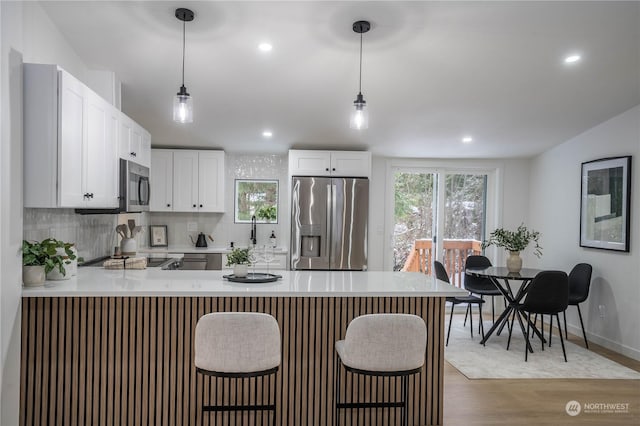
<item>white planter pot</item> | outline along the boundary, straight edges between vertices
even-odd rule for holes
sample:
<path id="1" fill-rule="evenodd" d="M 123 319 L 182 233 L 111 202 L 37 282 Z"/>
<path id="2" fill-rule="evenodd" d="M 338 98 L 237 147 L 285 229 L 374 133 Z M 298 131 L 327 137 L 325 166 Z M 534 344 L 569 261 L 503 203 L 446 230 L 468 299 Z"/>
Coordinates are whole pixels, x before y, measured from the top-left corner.
<path id="1" fill-rule="evenodd" d="M 41 266 L 23 266 L 22 273 L 22 277 L 23 283 L 25 287 L 39 286 L 44 284 L 45 279 L 45 275 L 44 266 L 40 265 Z"/>
<path id="2" fill-rule="evenodd" d="M 248 273 L 248 265 L 246 264 L 235 264 L 233 269 L 235 277 L 246 277 Z"/>

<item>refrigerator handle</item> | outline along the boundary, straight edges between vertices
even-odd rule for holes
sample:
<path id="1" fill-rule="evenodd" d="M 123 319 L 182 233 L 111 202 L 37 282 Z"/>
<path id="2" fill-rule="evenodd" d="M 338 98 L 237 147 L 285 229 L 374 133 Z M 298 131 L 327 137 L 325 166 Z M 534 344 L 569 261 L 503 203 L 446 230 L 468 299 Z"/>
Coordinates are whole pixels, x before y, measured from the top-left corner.
<path id="1" fill-rule="evenodd" d="M 332 185 L 327 183 L 327 191 L 326 214 L 326 226 L 324 246 L 324 256 L 328 255 L 330 247 L 329 245 L 329 241 L 331 237 L 332 221 L 332 213 L 333 209 L 332 196 Z"/>

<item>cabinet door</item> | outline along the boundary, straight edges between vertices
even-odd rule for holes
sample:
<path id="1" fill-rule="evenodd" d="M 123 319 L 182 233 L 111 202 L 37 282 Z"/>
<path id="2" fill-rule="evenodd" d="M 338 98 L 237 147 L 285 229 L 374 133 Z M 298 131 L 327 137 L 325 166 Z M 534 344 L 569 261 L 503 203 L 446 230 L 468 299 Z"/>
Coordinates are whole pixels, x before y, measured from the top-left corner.
<path id="1" fill-rule="evenodd" d="M 151 161 L 151 137 L 150 133 L 143 128 L 141 128 L 141 132 L 142 136 L 140 151 L 139 156 L 139 164 L 144 165 L 142 166 L 150 167 Z"/>
<path id="2" fill-rule="evenodd" d="M 289 174 L 292 176 L 329 176 L 331 173 L 331 156 L 329 151 L 301 150 L 289 150 Z"/>
<path id="3" fill-rule="evenodd" d="M 85 157 L 83 149 L 83 143 L 86 131 L 86 120 L 85 113 L 86 109 L 85 86 L 66 72 L 59 71 L 59 109 L 60 113 L 58 147 L 58 179 L 59 207 L 85 207 L 86 201 L 84 186 L 83 165 Z"/>
<path id="4" fill-rule="evenodd" d="M 150 211 L 173 211 L 173 152 L 170 150 L 157 150 L 153 149 L 151 153 L 150 184 L 151 189 L 150 198 Z"/>
<path id="5" fill-rule="evenodd" d="M 344 151 L 333 151 L 331 154 L 331 172 L 333 176 L 352 177 L 370 177 L 371 163 L 371 156 L 370 152 Z"/>
<path id="6" fill-rule="evenodd" d="M 112 106 L 91 91 L 87 90 L 86 102 L 87 110 L 86 117 L 87 137 L 85 141 L 85 158 L 83 175 L 85 176 L 85 190 L 88 195 L 86 207 L 91 208 L 101 208 L 118 207 L 117 198 L 113 185 L 116 166 L 116 154 L 114 134 L 113 130 L 114 124 L 112 114 Z"/>
<path id="7" fill-rule="evenodd" d="M 189 150 L 175 150 L 173 156 L 174 156 L 173 167 L 173 211 L 190 212 L 198 212 L 198 152 Z"/>
<path id="8" fill-rule="evenodd" d="M 200 212 L 224 212 L 224 151 L 199 151 L 198 175 L 198 207 Z"/>
<path id="9" fill-rule="evenodd" d="M 143 130 L 137 123 L 133 122 L 131 128 L 131 136 L 129 148 L 130 150 L 129 156 L 131 157 L 129 159 L 139 164 L 143 164 L 141 162 L 143 156 L 142 151 L 142 138 Z"/>
<path id="10" fill-rule="evenodd" d="M 133 122 L 129 117 L 124 114 L 121 114 L 120 121 L 119 148 L 118 152 L 119 157 L 126 160 L 130 160 L 132 158 L 130 154 L 131 152 L 130 148 L 131 134 Z"/>

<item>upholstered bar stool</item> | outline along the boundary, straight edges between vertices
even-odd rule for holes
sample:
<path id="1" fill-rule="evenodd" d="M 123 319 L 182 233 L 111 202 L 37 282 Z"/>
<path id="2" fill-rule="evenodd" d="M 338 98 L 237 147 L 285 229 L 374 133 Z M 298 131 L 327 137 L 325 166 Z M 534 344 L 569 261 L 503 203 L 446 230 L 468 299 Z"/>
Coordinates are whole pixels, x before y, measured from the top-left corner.
<path id="1" fill-rule="evenodd" d="M 424 364 L 425 358 L 427 332 L 424 320 L 416 315 L 402 314 L 372 314 L 355 317 L 348 326 L 344 340 L 336 342 L 337 359 L 335 373 L 335 399 L 334 424 L 338 425 L 338 410 L 348 408 L 402 408 L 402 425 L 408 425 L 408 377 L 419 372 Z M 352 402 L 348 403 L 340 401 L 340 362 L 350 373 L 372 376 L 385 376 L 400 377 L 402 382 L 402 396 L 400 401 L 380 402 Z"/>
<path id="2" fill-rule="evenodd" d="M 194 363 L 198 372 L 207 375 L 223 378 L 245 378 L 271 375 L 277 373 L 281 360 L 281 343 L 280 331 L 277 321 L 273 316 L 262 313 L 252 313 L 232 312 L 230 313 L 212 313 L 202 316 L 198 321 L 195 331 Z M 203 411 L 207 412 L 234 411 L 271 411 L 273 424 L 275 424 L 275 402 L 271 404 L 271 396 L 267 394 L 267 403 L 259 405 L 203 405 Z"/>

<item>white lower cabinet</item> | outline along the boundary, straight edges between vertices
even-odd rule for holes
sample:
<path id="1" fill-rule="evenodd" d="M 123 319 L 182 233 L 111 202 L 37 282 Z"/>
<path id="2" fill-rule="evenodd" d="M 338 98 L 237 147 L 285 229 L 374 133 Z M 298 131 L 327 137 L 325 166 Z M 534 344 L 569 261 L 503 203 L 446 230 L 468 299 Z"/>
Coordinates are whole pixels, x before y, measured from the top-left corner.
<path id="1" fill-rule="evenodd" d="M 119 111 L 78 80 L 55 65 L 37 64 L 24 64 L 24 207 L 111 208 L 118 206 L 118 188 L 116 184 L 118 165 L 117 151 Z"/>
<path id="2" fill-rule="evenodd" d="M 197 212 L 224 212 L 224 151 L 152 149 L 151 154 L 151 188 L 150 211 Z"/>

